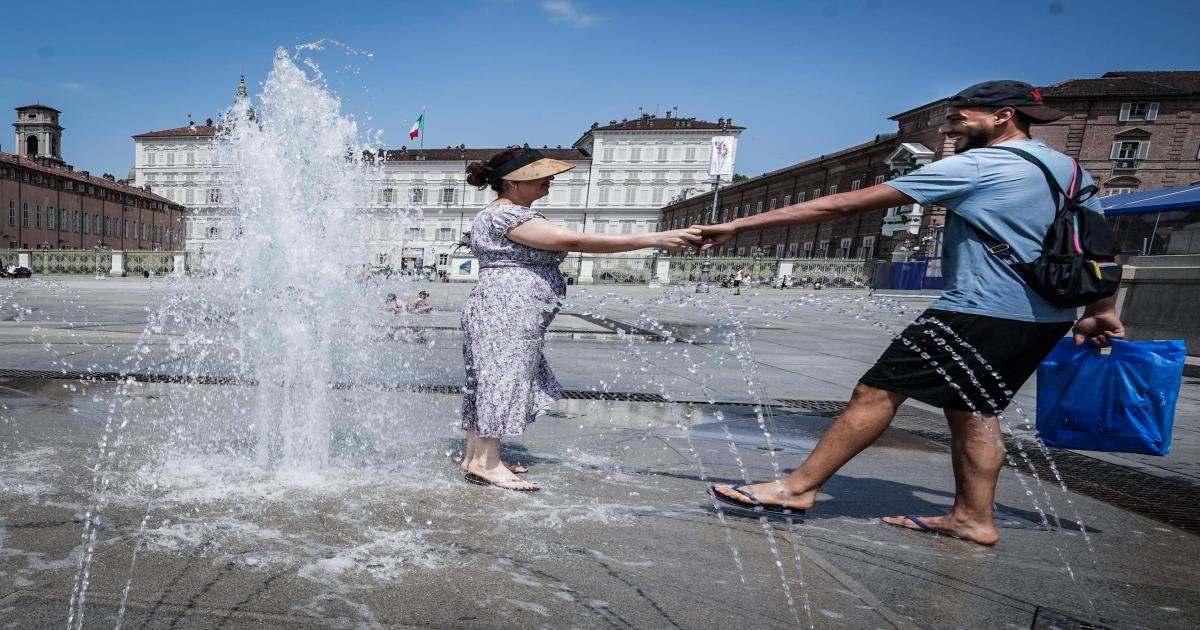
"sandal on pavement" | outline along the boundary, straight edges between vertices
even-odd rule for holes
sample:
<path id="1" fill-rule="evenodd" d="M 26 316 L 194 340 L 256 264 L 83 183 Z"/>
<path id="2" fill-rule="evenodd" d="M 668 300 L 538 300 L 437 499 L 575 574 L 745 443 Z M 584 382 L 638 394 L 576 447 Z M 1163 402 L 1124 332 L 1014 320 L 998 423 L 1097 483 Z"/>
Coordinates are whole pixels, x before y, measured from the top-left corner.
<path id="1" fill-rule="evenodd" d="M 789 516 L 805 514 L 806 510 L 775 505 L 766 505 L 745 489 L 749 484 L 732 485 L 731 489 L 748 499 L 749 503 L 739 501 L 716 491 L 715 484 L 709 484 L 708 489 L 709 494 L 720 503 L 743 510 L 755 512 L 761 511 L 773 514 Z"/>
<path id="2" fill-rule="evenodd" d="M 534 485 L 530 487 L 506 487 L 498 484 L 517 483 L 532 483 L 516 478 L 496 481 L 492 481 L 470 472 L 464 473 L 464 479 L 472 484 L 488 486 L 494 486 L 501 489 L 520 492 L 531 492 L 540 490 L 539 486 Z"/>

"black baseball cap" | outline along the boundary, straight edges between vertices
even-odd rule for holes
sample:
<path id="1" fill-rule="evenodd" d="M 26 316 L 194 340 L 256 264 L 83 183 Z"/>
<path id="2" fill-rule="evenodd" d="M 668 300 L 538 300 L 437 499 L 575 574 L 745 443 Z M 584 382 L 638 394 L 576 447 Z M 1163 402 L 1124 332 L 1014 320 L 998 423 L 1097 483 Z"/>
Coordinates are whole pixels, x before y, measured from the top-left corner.
<path id="1" fill-rule="evenodd" d="M 950 97 L 948 104 L 953 107 L 1011 107 L 1039 123 L 1053 122 L 1064 117 L 1065 113 L 1045 105 L 1039 90 L 1028 83 L 1009 80 L 996 80 L 975 84 Z"/>

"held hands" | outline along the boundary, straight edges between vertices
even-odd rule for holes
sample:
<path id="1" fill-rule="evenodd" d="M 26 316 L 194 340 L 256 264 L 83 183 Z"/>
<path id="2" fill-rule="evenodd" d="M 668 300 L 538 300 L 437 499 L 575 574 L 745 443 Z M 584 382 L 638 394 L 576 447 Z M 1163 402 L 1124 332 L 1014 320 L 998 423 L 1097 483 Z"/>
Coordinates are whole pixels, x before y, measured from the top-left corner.
<path id="1" fill-rule="evenodd" d="M 736 232 L 729 222 L 724 224 L 704 225 L 694 225 L 691 229 L 699 230 L 704 242 L 700 247 L 701 251 L 709 249 L 712 247 L 726 243 L 736 235 Z"/>
<path id="2" fill-rule="evenodd" d="M 1079 346 L 1089 339 L 1093 345 L 1100 348 L 1112 346 L 1111 339 L 1124 337 L 1125 332 L 1123 325 L 1114 311 L 1109 310 L 1092 314 L 1086 313 L 1075 325 L 1073 329 L 1075 346 Z"/>
<path id="3" fill-rule="evenodd" d="M 701 231 L 694 226 L 688 228 L 659 232 L 653 235 L 654 244 L 653 247 L 664 249 L 673 252 L 678 252 L 691 248 L 700 246 L 702 241 Z"/>

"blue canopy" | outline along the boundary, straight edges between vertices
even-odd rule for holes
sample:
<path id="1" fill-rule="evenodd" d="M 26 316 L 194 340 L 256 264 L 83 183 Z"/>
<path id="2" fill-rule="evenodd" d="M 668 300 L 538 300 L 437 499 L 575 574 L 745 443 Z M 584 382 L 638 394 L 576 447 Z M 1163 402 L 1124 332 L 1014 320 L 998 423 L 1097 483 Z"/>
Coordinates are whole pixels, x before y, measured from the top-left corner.
<path id="1" fill-rule="evenodd" d="M 1200 211 L 1200 185 L 1183 186 L 1166 188 L 1102 197 L 1100 201 L 1106 215 L 1140 214 L 1194 209 Z"/>

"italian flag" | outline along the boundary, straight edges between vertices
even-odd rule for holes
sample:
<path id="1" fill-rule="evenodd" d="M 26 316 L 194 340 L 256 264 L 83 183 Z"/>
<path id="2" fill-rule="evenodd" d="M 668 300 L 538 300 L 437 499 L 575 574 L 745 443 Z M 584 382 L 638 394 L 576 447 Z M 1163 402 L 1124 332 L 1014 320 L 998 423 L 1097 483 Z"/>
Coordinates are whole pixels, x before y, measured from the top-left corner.
<path id="1" fill-rule="evenodd" d="M 424 116 L 423 112 L 414 123 L 410 129 L 409 132 L 410 139 L 415 139 L 419 137 L 423 130 L 424 126 L 423 118 Z"/>

